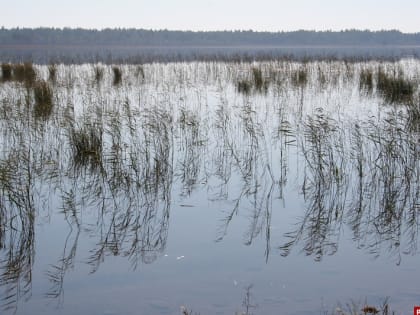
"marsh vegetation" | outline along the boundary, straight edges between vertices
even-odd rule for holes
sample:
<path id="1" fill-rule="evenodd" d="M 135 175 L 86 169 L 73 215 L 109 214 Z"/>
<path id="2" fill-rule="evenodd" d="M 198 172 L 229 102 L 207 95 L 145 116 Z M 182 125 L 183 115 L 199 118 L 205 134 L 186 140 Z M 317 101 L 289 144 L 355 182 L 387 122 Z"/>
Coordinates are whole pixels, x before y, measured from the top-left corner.
<path id="1" fill-rule="evenodd" d="M 233 315 L 238 309 L 228 296 L 238 294 L 237 284 L 256 283 L 254 291 L 265 295 L 255 313 L 274 314 L 281 308 L 287 313 L 317 308 L 321 299 L 333 306 L 340 298 L 363 294 L 373 297 L 395 295 L 398 302 L 394 307 L 411 311 L 417 289 L 395 280 L 394 273 L 408 280 L 417 274 L 420 209 L 420 135 L 419 60 L 406 59 L 399 62 L 279 61 L 252 63 L 207 62 L 131 65 L 62 65 L 2 64 L 0 88 L 0 293 L 2 312 L 24 314 L 32 310 L 54 313 L 53 309 L 45 310 L 38 301 L 45 298 L 55 301 L 65 314 L 72 311 L 70 299 L 76 299 L 103 313 L 102 305 L 82 298 L 79 293 L 88 294 L 83 287 L 90 283 L 104 301 L 114 296 L 101 285 L 108 276 L 114 288 L 120 288 L 122 303 L 111 306 L 113 313 L 142 308 L 147 314 L 178 313 L 184 302 L 203 313 L 225 312 Z M 310 274 L 317 289 L 306 293 L 307 282 L 294 279 L 292 274 L 323 268 L 342 274 L 341 281 L 350 281 L 337 287 L 335 277 Z M 362 265 L 352 266 L 352 260 L 383 270 L 380 284 L 372 281 L 378 274 L 366 274 Z M 360 293 L 352 279 L 364 279 L 367 288 Z M 327 263 L 343 256 L 347 263 L 332 267 Z M 144 299 L 133 298 L 134 291 L 143 294 Z M 399 266 L 404 260 L 408 267 L 402 270 Z M 174 298 L 159 299 L 165 294 Z M 282 268 L 290 268 L 286 275 Z"/>

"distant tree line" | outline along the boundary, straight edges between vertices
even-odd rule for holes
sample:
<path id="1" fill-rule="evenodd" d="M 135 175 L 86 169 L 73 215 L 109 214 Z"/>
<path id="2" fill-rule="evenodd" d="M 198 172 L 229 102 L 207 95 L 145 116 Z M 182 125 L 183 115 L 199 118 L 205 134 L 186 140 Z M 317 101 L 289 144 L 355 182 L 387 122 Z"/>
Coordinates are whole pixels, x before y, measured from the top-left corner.
<path id="1" fill-rule="evenodd" d="M 277 32 L 230 31 L 204 32 L 132 29 L 113 29 L 95 30 L 63 28 L 18 28 L 10 29 L 0 28 L 0 63 L 16 63 L 28 61 L 36 63 L 81 63 L 92 62 L 119 63 L 136 63 L 186 61 L 251 61 L 281 59 L 306 60 L 310 59 L 325 60 L 337 59 L 356 60 L 398 60 L 402 58 L 420 58 L 420 33 L 406 34 L 396 31 L 371 31 L 349 30 L 339 32 L 327 31 L 313 31 Z"/>
<path id="2" fill-rule="evenodd" d="M 380 31 L 357 30 L 333 31 L 308 31 L 302 30 L 290 32 L 267 32 L 241 31 L 215 31 L 203 32 L 159 30 L 131 29 L 105 29 L 101 30 L 74 28 L 19 28 L 7 29 L 3 27 L 0 31 L 0 45 L 104 45 L 111 46 L 115 45 L 142 46 L 236 46 L 257 45 L 262 46 L 266 45 L 283 46 L 314 46 L 319 45 L 323 46 L 332 45 L 381 46 L 420 45 L 420 33 L 407 34 L 396 30 Z"/>

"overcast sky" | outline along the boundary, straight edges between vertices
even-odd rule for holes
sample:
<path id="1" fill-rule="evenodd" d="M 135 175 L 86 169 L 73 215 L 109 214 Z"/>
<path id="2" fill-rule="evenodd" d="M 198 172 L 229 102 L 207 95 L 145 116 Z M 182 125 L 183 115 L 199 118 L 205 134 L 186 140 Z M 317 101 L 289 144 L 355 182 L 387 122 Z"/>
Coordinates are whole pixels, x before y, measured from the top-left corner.
<path id="1" fill-rule="evenodd" d="M 70 27 L 99 28 L 114 27 L 183 30 L 246 30 L 250 29 L 258 31 L 286 31 L 302 29 L 315 30 L 369 29 L 373 30 L 390 29 L 398 29 L 404 32 L 420 32 L 420 0 L 149 0 L 74 0 L 70 1 L 52 0 L 0 0 L 1 7 L 0 16 L 0 25 L 6 27 Z"/>

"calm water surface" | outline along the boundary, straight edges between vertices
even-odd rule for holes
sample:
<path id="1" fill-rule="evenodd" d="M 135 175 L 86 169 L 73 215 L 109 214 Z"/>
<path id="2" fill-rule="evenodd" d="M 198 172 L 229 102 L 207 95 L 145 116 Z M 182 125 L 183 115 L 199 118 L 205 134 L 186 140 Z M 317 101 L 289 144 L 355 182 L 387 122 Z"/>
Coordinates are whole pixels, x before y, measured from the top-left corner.
<path id="1" fill-rule="evenodd" d="M 50 78 L 47 66 L 35 66 L 38 80 L 45 80 L 52 91 L 52 108 L 36 101 L 33 84 L 12 81 L 0 82 L 0 189 L 0 286 L 1 314 L 180 314 L 182 306 L 201 314 L 323 314 L 352 301 L 380 305 L 387 296 L 396 314 L 409 314 L 420 299 L 418 247 L 420 210 L 419 121 L 411 109 L 418 103 L 419 61 L 404 60 L 398 63 L 276 62 L 252 64 L 230 63 L 184 63 L 119 66 L 123 77 L 119 83 L 112 68 L 105 65 L 57 66 L 56 78 Z M 391 102 L 377 88 L 376 76 L 379 71 L 401 76 L 414 83 L 413 99 Z M 373 71 L 373 87 L 365 86 L 360 79 L 363 70 Z"/>

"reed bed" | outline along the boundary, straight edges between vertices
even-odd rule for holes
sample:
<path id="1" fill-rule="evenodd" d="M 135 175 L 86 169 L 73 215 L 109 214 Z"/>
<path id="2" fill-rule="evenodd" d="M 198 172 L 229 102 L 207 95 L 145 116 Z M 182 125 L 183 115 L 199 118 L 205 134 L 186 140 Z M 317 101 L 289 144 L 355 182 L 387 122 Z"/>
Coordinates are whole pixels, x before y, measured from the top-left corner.
<path id="1" fill-rule="evenodd" d="M 396 74 L 391 75 L 387 73 L 380 67 L 377 73 L 377 88 L 379 92 L 384 98 L 387 102 L 392 103 L 412 103 L 416 85 L 416 83 L 412 80 L 410 80 L 404 77 L 404 74 L 400 71 Z"/>
<path id="2" fill-rule="evenodd" d="M 107 66 L 99 64 L 74 66 L 2 65 L 2 81 L 0 88 L 0 142 L 2 146 L 0 153 L 0 247 L 6 249 L 5 259 L 0 262 L 0 289 L 9 290 L 3 301 L 5 309 L 16 310 L 20 300 L 31 295 L 30 269 L 34 256 L 35 227 L 48 210 L 61 205 L 60 213 L 74 232 L 61 257 L 52 262 L 47 274 L 51 287 L 46 296 L 56 299 L 63 297 L 63 283 L 80 255 L 76 242 L 85 235 L 91 238 L 88 262 L 91 272 L 96 272 L 106 260 L 118 255 L 129 260 L 133 268 L 156 261 L 165 253 L 174 193 L 185 199 L 199 191 L 207 191 L 209 203 L 217 202 L 223 205 L 216 240 L 222 243 L 237 218 L 246 218 L 248 224 L 243 229 L 243 244 L 250 246 L 259 239 L 264 239 L 263 257 L 268 262 L 276 248 L 285 257 L 297 249 L 318 262 L 339 249 L 343 226 L 355 242 L 365 245 L 367 254 L 380 255 L 384 250 L 400 263 L 400 250 L 416 254 L 419 195 L 419 103 L 414 75 L 420 68 L 420 63 L 412 61 L 385 64 L 331 61 L 301 63 L 282 60 L 256 63 L 180 63 Z M 273 212 L 278 202 L 285 202 L 294 186 L 299 188 L 296 194 L 304 208 L 289 231 L 284 231 L 284 239 L 271 239 Z"/>
<path id="3" fill-rule="evenodd" d="M 12 66 L 9 64 L 4 63 L 1 65 L 2 75 L 2 80 L 4 81 L 8 81 L 12 80 Z"/>

